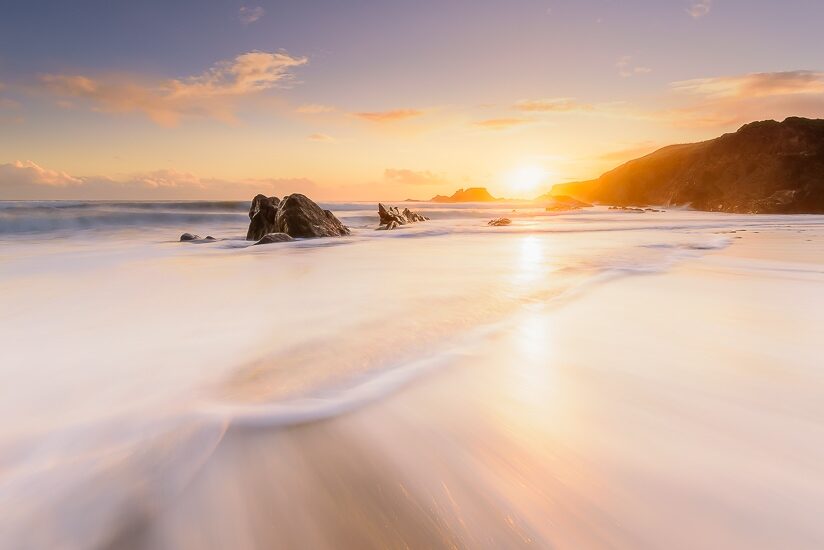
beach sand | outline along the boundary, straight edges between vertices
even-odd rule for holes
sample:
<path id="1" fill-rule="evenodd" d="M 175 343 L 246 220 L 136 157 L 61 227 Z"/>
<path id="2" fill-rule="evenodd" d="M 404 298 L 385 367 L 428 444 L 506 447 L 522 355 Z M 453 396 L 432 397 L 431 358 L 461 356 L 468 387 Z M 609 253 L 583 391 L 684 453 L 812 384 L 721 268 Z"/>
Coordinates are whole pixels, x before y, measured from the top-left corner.
<path id="1" fill-rule="evenodd" d="M 280 427 L 234 421 L 196 475 L 180 491 L 154 499 L 113 533 L 108 543 L 117 548 L 747 548 L 824 548 L 824 444 L 824 343 L 824 231 L 813 226 L 800 231 L 787 227 L 734 233 L 732 246 L 682 263 L 666 272 L 609 280 L 568 301 L 531 304 L 474 344 L 457 350 L 450 365 L 414 379 L 393 394 L 335 417 Z"/>

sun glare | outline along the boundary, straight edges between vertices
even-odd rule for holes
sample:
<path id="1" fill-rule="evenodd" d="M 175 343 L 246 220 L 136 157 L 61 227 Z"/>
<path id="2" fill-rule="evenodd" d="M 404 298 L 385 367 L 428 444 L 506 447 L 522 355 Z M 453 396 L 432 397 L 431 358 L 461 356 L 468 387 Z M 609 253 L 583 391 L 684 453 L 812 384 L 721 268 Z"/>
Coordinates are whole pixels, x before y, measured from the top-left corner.
<path id="1" fill-rule="evenodd" d="M 547 169 L 539 165 L 522 165 L 508 173 L 506 177 L 506 185 L 515 193 L 522 194 L 533 193 L 537 191 L 540 185 L 546 182 L 550 174 Z"/>

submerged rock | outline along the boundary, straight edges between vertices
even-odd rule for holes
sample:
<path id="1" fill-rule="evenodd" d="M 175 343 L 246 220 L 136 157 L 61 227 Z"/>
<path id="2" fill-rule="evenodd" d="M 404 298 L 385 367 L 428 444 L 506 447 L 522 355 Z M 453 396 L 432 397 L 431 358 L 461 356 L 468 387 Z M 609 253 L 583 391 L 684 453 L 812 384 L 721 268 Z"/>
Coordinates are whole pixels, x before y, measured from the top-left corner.
<path id="1" fill-rule="evenodd" d="M 257 240 L 270 233 L 277 232 L 276 221 L 276 217 L 280 200 L 276 197 L 267 197 L 261 194 L 259 194 L 254 197 L 249 211 L 250 223 L 247 233 L 247 240 Z"/>
<path id="2" fill-rule="evenodd" d="M 570 197 L 561 195 L 555 196 L 548 194 L 551 202 L 546 206 L 545 210 L 551 212 L 557 212 L 578 210 L 580 209 L 592 207 L 593 205 Z"/>
<path id="3" fill-rule="evenodd" d="M 488 223 L 489 226 L 506 226 L 512 224 L 511 219 L 507 218 L 499 218 L 491 220 Z"/>
<path id="4" fill-rule="evenodd" d="M 612 210 L 617 210 L 629 212 L 641 213 L 645 213 L 647 211 L 646 210 L 642 208 L 622 206 L 610 206 L 609 209 Z"/>
<path id="5" fill-rule="evenodd" d="M 187 242 L 195 244 L 200 244 L 212 242 L 218 240 L 211 236 L 207 236 L 202 239 L 199 235 L 188 233 L 184 233 L 180 238 L 180 242 Z"/>
<path id="6" fill-rule="evenodd" d="M 399 226 L 418 222 L 427 221 L 429 218 L 405 208 L 401 212 L 397 207 L 391 206 L 387 208 L 380 202 L 378 206 L 379 222 L 379 228 L 384 230 L 397 228 Z"/>
<path id="7" fill-rule="evenodd" d="M 252 246 L 259 245 L 277 243 L 288 242 L 295 241 L 292 237 L 285 233 L 270 233 L 265 235 Z"/>
<path id="8" fill-rule="evenodd" d="M 277 209 L 275 231 L 285 233 L 292 237 L 299 238 L 328 237 L 350 235 L 350 230 L 337 219 L 331 211 L 322 209 L 314 202 L 304 195 L 296 193 L 284 197 Z"/>

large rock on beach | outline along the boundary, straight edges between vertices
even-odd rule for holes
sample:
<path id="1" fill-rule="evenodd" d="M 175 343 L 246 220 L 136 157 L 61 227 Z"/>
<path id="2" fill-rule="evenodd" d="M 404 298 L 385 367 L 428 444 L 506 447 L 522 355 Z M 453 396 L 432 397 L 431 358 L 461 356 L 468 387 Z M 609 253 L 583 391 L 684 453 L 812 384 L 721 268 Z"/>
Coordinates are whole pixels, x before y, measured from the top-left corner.
<path id="1" fill-rule="evenodd" d="M 270 242 L 284 242 L 282 237 L 271 237 L 270 235 L 284 234 L 291 238 L 308 238 L 341 236 L 349 234 L 349 229 L 345 226 L 328 210 L 323 210 L 314 202 L 304 195 L 295 193 L 286 196 L 281 200 L 276 197 L 267 197 L 261 194 L 257 195 L 253 200 L 249 211 L 250 223 L 246 239 L 258 241 L 254 244 L 266 244 Z"/>
<path id="2" fill-rule="evenodd" d="M 292 237 L 301 238 L 331 237 L 349 235 L 350 230 L 337 219 L 331 211 L 322 209 L 314 202 L 304 195 L 296 193 L 284 197 L 277 208 L 276 223 L 276 232 L 285 233 Z"/>

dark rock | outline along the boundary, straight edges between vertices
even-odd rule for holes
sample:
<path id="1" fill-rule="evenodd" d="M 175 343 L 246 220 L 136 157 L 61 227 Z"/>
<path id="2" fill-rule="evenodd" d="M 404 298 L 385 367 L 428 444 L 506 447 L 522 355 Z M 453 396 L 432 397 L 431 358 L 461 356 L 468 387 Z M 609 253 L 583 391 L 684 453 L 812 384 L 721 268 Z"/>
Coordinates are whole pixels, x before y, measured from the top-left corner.
<path id="1" fill-rule="evenodd" d="M 260 240 L 264 235 L 278 231 L 276 224 L 276 219 L 278 208 L 280 201 L 277 197 L 267 197 L 261 194 L 259 194 L 254 197 L 249 211 L 250 223 L 247 233 L 247 240 Z"/>
<path id="2" fill-rule="evenodd" d="M 322 209 L 305 195 L 295 193 L 284 197 L 277 209 L 275 224 L 275 229 L 266 233 L 279 232 L 285 233 L 292 237 L 299 238 L 328 237 L 348 235 L 350 230 L 338 220 L 331 211 Z"/>
<path id="3" fill-rule="evenodd" d="M 181 235 L 179 240 L 182 242 L 189 241 L 200 240 L 201 237 L 199 235 L 187 233 L 185 233 Z"/>
<path id="4" fill-rule="evenodd" d="M 489 226 L 506 226 L 511 224 L 511 220 L 508 218 L 499 218 L 491 220 L 488 223 Z"/>
<path id="5" fill-rule="evenodd" d="M 646 211 L 645 209 L 641 208 L 622 206 L 610 206 L 609 209 L 612 210 L 616 210 L 630 212 L 641 213 L 645 213 Z"/>
<path id="6" fill-rule="evenodd" d="M 255 245 L 259 245 L 277 243 L 288 242 L 295 241 L 292 237 L 285 233 L 270 233 L 263 236 L 259 241 L 255 242 L 253 246 Z"/>
<path id="7" fill-rule="evenodd" d="M 401 212 L 397 207 L 391 206 L 387 209 L 383 204 L 379 203 L 378 207 L 379 221 L 380 227 L 377 229 L 393 229 L 401 225 L 405 225 L 409 223 L 413 223 L 427 221 L 429 218 L 405 208 Z M 391 227 L 388 225 L 394 225 Z"/>
<path id="8" fill-rule="evenodd" d="M 396 221 L 392 220 L 388 223 L 384 225 L 380 225 L 377 229 L 378 230 L 391 230 L 400 227 L 400 224 Z"/>

